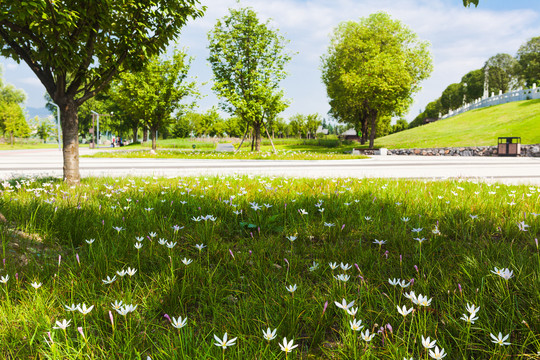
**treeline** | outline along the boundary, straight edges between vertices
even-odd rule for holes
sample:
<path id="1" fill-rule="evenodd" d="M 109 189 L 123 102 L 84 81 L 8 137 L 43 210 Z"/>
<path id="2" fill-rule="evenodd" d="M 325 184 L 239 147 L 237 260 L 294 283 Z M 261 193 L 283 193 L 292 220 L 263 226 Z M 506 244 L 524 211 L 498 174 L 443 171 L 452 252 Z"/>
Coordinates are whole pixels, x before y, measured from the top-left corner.
<path id="1" fill-rule="evenodd" d="M 532 87 L 535 83 L 540 85 L 540 37 L 534 37 L 522 45 L 515 56 L 503 53 L 490 57 L 480 69 L 473 70 L 463 76 L 459 83 L 450 84 L 442 93 L 440 97 L 428 104 L 425 109 L 410 123 L 409 127 L 416 127 L 437 119 L 442 115 L 448 114 L 450 110 L 454 110 L 483 96 L 487 73 L 487 79 L 489 95 L 493 93 L 497 94 L 501 91 L 504 93 L 524 87 Z"/>

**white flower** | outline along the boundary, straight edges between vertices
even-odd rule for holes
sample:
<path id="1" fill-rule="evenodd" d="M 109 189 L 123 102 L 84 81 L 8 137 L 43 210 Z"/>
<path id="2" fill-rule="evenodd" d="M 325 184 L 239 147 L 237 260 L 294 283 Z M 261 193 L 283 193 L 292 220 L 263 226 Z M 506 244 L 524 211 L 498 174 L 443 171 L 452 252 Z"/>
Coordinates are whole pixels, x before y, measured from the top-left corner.
<path id="1" fill-rule="evenodd" d="M 414 310 L 414 308 L 412 307 L 409 309 L 408 310 L 404 304 L 401 309 L 398 304 L 397 308 L 397 311 L 403 316 L 405 317 L 406 316 Z"/>
<path id="2" fill-rule="evenodd" d="M 272 331 L 269 327 L 265 332 L 263 329 L 263 338 L 264 336 L 265 340 L 270 341 L 274 339 L 275 339 L 276 335 L 277 328 Z"/>
<path id="3" fill-rule="evenodd" d="M 391 279 L 389 278 L 388 280 L 389 284 L 395 286 L 399 284 L 400 283 L 400 279 Z"/>
<path id="4" fill-rule="evenodd" d="M 476 314 L 477 313 L 472 313 L 469 315 L 465 314 L 464 313 L 460 319 L 472 324 L 474 324 L 474 320 L 475 321 L 479 318 L 475 316 Z"/>
<path id="5" fill-rule="evenodd" d="M 177 243 L 178 242 L 167 242 L 166 244 L 167 248 L 171 249 L 175 247 Z"/>
<path id="6" fill-rule="evenodd" d="M 475 307 L 475 304 L 471 305 L 468 303 L 467 303 L 466 308 L 467 310 L 470 314 L 474 314 L 478 312 L 480 308 L 481 307 Z"/>
<path id="7" fill-rule="evenodd" d="M 53 329 L 60 329 L 65 330 L 70 324 L 71 320 L 67 320 L 65 318 L 62 322 L 58 321 L 56 321 L 56 325 L 58 326 L 54 326 Z"/>
<path id="8" fill-rule="evenodd" d="M 415 238 L 413 239 L 419 242 L 420 243 L 424 243 L 422 242 L 426 241 L 426 238 Z"/>
<path id="9" fill-rule="evenodd" d="M 3 276 L 0 277 L 0 283 L 6 284 L 9 279 L 9 275 L 8 273 L 5 277 Z"/>
<path id="10" fill-rule="evenodd" d="M 75 305 L 76 304 L 72 304 L 70 305 L 64 305 L 64 306 L 66 310 L 67 311 L 71 311 L 69 312 L 77 310 L 80 305 L 81 304 Z"/>
<path id="11" fill-rule="evenodd" d="M 141 242 L 144 240 L 144 237 L 140 236 L 142 237 L 136 237 L 136 241 Z"/>
<path id="12" fill-rule="evenodd" d="M 371 219 L 372 218 L 368 216 L 364 216 L 364 218 L 366 221 L 370 221 Z"/>
<path id="13" fill-rule="evenodd" d="M 79 304 L 77 307 L 77 310 L 84 315 L 86 315 L 91 312 L 94 307 L 94 305 L 87 307 L 85 303 L 81 304 L 83 305 Z"/>
<path id="14" fill-rule="evenodd" d="M 526 222 L 522 221 L 518 223 L 518 227 L 520 231 L 528 231 L 527 228 L 531 226 L 528 225 L 524 223 Z"/>
<path id="15" fill-rule="evenodd" d="M 149 236 L 152 238 L 154 238 L 158 235 L 154 232 L 149 232 Z"/>
<path id="16" fill-rule="evenodd" d="M 183 319 L 180 315 L 177 319 L 173 317 L 172 318 L 172 326 L 178 329 L 180 329 L 186 325 L 188 320 L 187 317 Z"/>
<path id="17" fill-rule="evenodd" d="M 352 316 L 355 316 L 358 310 L 358 307 L 354 308 L 353 307 L 346 309 L 347 313 Z"/>
<path id="18" fill-rule="evenodd" d="M 178 232 L 180 230 L 184 228 L 184 226 L 181 226 L 181 227 L 177 225 L 173 225 L 175 226 L 172 226 L 172 228 L 174 232 Z"/>
<path id="19" fill-rule="evenodd" d="M 366 329 L 366 331 L 361 333 L 361 336 L 363 340 L 367 342 L 371 341 L 376 334 L 374 333 L 370 335 L 369 330 L 370 329 Z"/>
<path id="20" fill-rule="evenodd" d="M 386 241 L 384 240 L 379 240 L 375 239 L 373 242 L 374 244 L 378 244 L 380 246 L 386 243 Z"/>
<path id="21" fill-rule="evenodd" d="M 306 215 L 309 213 L 304 209 L 300 209 L 298 210 L 301 215 Z"/>
<path id="22" fill-rule="evenodd" d="M 351 330 L 352 329 L 354 331 L 359 331 L 365 326 L 361 325 L 362 321 L 360 320 L 354 320 L 354 319 L 348 323 L 350 323 Z"/>
<path id="23" fill-rule="evenodd" d="M 160 245 L 164 245 L 168 243 L 166 239 L 161 238 L 158 240 L 158 244 Z"/>
<path id="24" fill-rule="evenodd" d="M 119 227 L 113 226 L 113 230 L 114 228 L 117 232 L 118 233 L 123 230 L 125 229 L 123 227 Z"/>
<path id="25" fill-rule="evenodd" d="M 492 269 L 491 272 L 498 275 L 506 280 L 508 280 L 513 277 L 513 271 L 506 268 L 498 269 L 496 266 L 493 271 Z"/>
<path id="26" fill-rule="evenodd" d="M 144 246 L 143 245 L 141 242 L 136 242 L 134 245 L 135 248 L 139 250 L 140 249 Z"/>
<path id="27" fill-rule="evenodd" d="M 297 284 L 293 284 L 295 285 L 290 285 L 285 288 L 290 292 L 293 293 L 297 290 Z"/>
<path id="28" fill-rule="evenodd" d="M 124 277 L 127 273 L 126 271 L 122 269 L 121 271 L 116 271 L 116 274 L 120 276 L 120 277 Z"/>
<path id="29" fill-rule="evenodd" d="M 350 276 L 345 274 L 340 274 L 336 276 L 333 277 L 336 279 L 340 281 L 347 282 L 349 280 Z"/>
<path id="30" fill-rule="evenodd" d="M 410 231 L 418 233 L 422 231 L 424 229 L 422 228 L 414 228 Z"/>
<path id="31" fill-rule="evenodd" d="M 341 261 L 340 266 L 343 271 L 346 271 L 352 268 L 352 265 L 347 264 L 349 263 L 343 264 Z"/>
<path id="32" fill-rule="evenodd" d="M 334 223 L 330 223 L 324 222 L 324 226 L 329 227 L 333 227 L 336 225 Z"/>
<path id="33" fill-rule="evenodd" d="M 93 239 L 85 240 L 85 242 L 90 245 L 95 241 L 95 239 L 91 238 Z"/>
<path id="34" fill-rule="evenodd" d="M 287 353 L 291 352 L 292 350 L 298 346 L 299 345 L 294 345 L 294 340 L 292 340 L 289 342 L 287 342 L 286 336 L 283 340 L 283 343 L 279 343 L 281 350 Z"/>
<path id="35" fill-rule="evenodd" d="M 407 217 L 403 217 L 400 219 L 404 222 L 408 222 L 410 219 Z"/>
<path id="36" fill-rule="evenodd" d="M 187 265 L 191 264 L 193 260 L 191 259 L 184 258 L 181 260 L 183 264 L 187 266 Z"/>
<path id="37" fill-rule="evenodd" d="M 193 246 L 198 249 L 200 251 L 201 251 L 207 246 L 203 244 L 197 244 Z"/>
<path id="38" fill-rule="evenodd" d="M 425 307 L 430 305 L 432 300 L 432 298 L 428 299 L 427 296 L 426 296 L 419 294 L 416 300 L 415 304 L 419 305 L 420 306 L 425 306 Z"/>
<path id="39" fill-rule="evenodd" d="M 294 242 L 297 238 L 297 236 L 290 235 L 290 236 L 285 237 L 291 242 Z"/>
<path id="40" fill-rule="evenodd" d="M 429 350 L 429 355 L 434 359 L 438 360 L 443 358 L 448 354 L 446 354 L 444 349 L 439 349 L 437 345 L 434 350 Z"/>
<path id="41" fill-rule="evenodd" d="M 42 286 L 42 283 L 33 282 L 32 284 L 31 282 L 31 286 L 35 289 L 36 289 L 36 290 Z"/>
<path id="42" fill-rule="evenodd" d="M 510 334 L 507 334 L 507 335 L 503 337 L 501 332 L 499 332 L 498 336 L 496 336 L 491 333 L 490 334 L 491 338 L 493 339 L 492 342 L 501 345 L 499 346 L 507 345 L 511 345 L 511 343 L 510 342 L 506 342 Z"/>
<path id="43" fill-rule="evenodd" d="M 431 349 L 431 348 L 435 347 L 436 341 L 437 340 L 430 341 L 430 337 L 424 338 L 423 334 L 421 337 L 422 341 L 422 345 L 427 349 Z"/>
<path id="44" fill-rule="evenodd" d="M 417 302 L 417 298 L 414 291 L 410 291 L 412 292 L 402 294 L 407 298 L 411 300 L 412 302 L 416 304 Z"/>
<path id="45" fill-rule="evenodd" d="M 310 272 L 311 271 L 314 271 L 318 269 L 319 267 L 319 263 L 318 263 L 314 261 L 313 260 L 313 265 L 309 267 Z"/>
<path id="46" fill-rule="evenodd" d="M 126 272 L 129 276 L 131 276 L 135 275 L 135 274 L 137 271 L 137 269 L 133 269 L 129 267 L 128 268 Z"/>
<path id="47" fill-rule="evenodd" d="M 235 345 L 236 339 L 238 338 L 232 338 L 234 339 L 227 340 L 227 334 L 225 331 L 225 333 L 222 340 L 214 334 L 214 338 L 216 341 L 215 345 L 224 349 L 225 349 L 230 346 Z"/>
<path id="48" fill-rule="evenodd" d="M 129 313 L 134 311 L 137 307 L 138 305 L 133 306 L 132 304 L 128 304 L 130 305 L 125 305 L 119 308 L 120 309 L 115 309 L 119 314 L 125 316 Z"/>
<path id="49" fill-rule="evenodd" d="M 257 211 L 261 209 L 261 206 L 254 202 L 249 204 L 251 205 L 251 208 L 255 211 Z"/>
<path id="50" fill-rule="evenodd" d="M 116 301 L 113 303 L 111 303 L 112 308 L 115 310 L 119 310 L 123 305 L 123 301 L 114 300 Z"/>
<path id="51" fill-rule="evenodd" d="M 338 266 L 337 262 L 330 262 L 329 265 L 332 270 L 336 269 Z"/>
<path id="52" fill-rule="evenodd" d="M 353 299 L 353 301 L 349 303 L 344 299 L 343 298 L 341 303 L 335 301 L 335 305 L 340 308 L 344 310 L 346 310 L 352 307 L 353 306 L 355 301 Z"/>

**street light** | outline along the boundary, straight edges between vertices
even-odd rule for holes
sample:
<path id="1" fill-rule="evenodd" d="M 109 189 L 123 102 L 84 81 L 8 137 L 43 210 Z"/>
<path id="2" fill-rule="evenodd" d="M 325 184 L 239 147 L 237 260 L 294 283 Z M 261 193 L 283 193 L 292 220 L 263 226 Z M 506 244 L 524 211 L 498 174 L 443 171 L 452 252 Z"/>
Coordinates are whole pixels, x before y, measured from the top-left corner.
<path id="1" fill-rule="evenodd" d="M 58 145 L 59 151 L 61 151 L 60 136 L 60 109 L 58 105 L 56 104 L 51 102 L 52 105 L 56 106 L 57 110 L 57 129 Z"/>
<path id="2" fill-rule="evenodd" d="M 97 118 L 97 127 L 96 140 L 97 144 L 100 144 L 100 140 L 99 125 L 99 117 L 102 116 L 112 116 L 113 114 L 114 113 L 108 114 L 100 114 L 92 110 L 91 109 L 91 113 L 96 116 Z M 94 125 L 95 124 L 93 124 L 92 129 Z M 94 120 L 94 116 L 93 117 Z"/>

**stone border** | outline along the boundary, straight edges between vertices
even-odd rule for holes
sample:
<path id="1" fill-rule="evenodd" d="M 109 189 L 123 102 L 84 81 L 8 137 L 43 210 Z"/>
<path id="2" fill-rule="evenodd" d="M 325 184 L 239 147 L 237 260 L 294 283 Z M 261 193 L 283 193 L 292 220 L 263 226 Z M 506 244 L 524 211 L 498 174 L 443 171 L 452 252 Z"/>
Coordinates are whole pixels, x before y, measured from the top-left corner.
<path id="1" fill-rule="evenodd" d="M 434 148 L 423 148 L 401 149 L 387 149 L 387 155 L 399 155 L 434 156 L 497 156 L 497 146 L 478 146 L 474 147 L 456 147 Z M 523 145 L 522 143 L 520 157 L 540 157 L 540 144 Z M 361 149 L 353 151 L 353 155 L 357 151 L 361 154 L 366 155 L 380 155 L 380 150 L 367 150 Z"/>

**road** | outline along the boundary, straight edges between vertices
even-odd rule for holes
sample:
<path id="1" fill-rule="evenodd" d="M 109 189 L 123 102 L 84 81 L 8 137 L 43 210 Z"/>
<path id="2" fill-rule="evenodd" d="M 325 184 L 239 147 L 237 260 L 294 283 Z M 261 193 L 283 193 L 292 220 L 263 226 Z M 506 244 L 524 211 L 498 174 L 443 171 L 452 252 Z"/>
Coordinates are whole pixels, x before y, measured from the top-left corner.
<path id="1" fill-rule="evenodd" d="M 448 178 L 477 178 L 482 180 L 516 184 L 520 183 L 540 185 L 540 158 L 459 157 L 393 156 L 375 156 L 368 159 L 360 159 L 325 161 L 220 160 L 162 159 L 80 158 L 80 172 L 82 177 L 95 176 L 173 176 L 233 174 L 246 174 L 276 176 L 311 177 L 364 177 L 441 179 Z M 40 150 L 0 151 L 0 180 L 24 176 L 62 176 L 62 153 L 56 149 Z M 94 150 L 81 148 L 81 155 L 91 154 Z"/>

